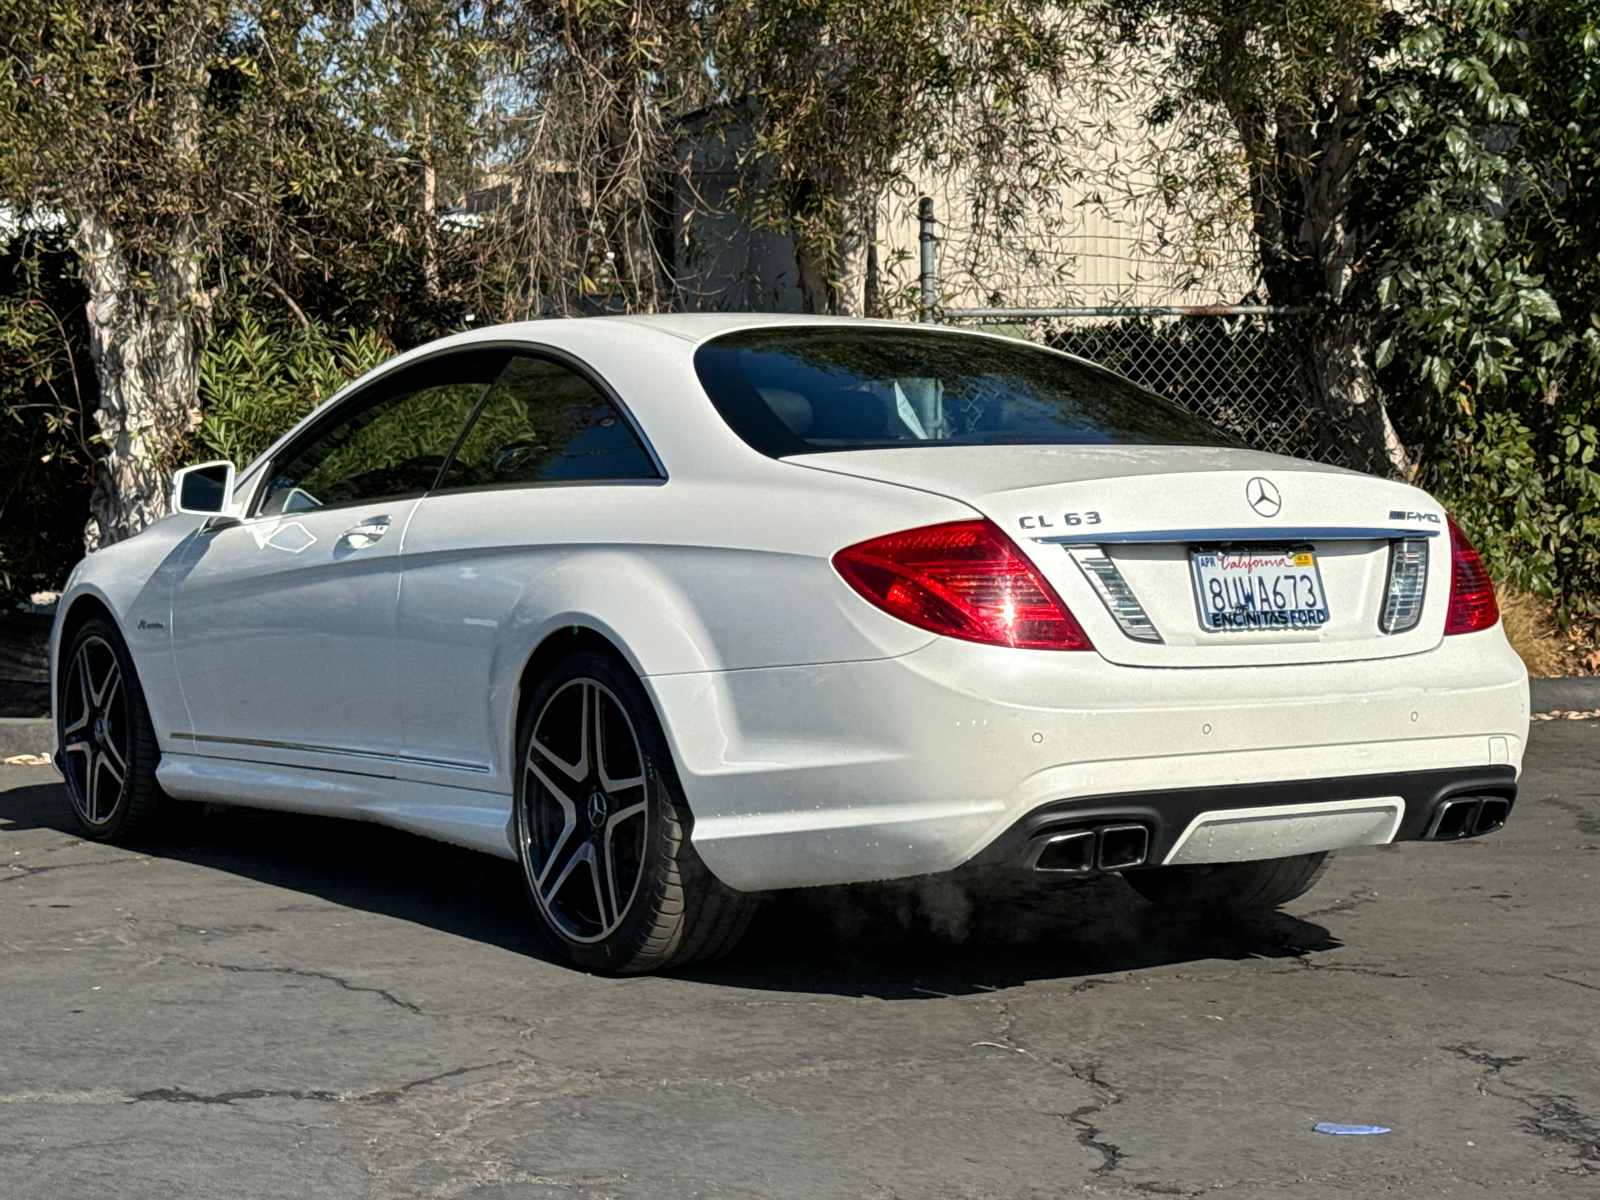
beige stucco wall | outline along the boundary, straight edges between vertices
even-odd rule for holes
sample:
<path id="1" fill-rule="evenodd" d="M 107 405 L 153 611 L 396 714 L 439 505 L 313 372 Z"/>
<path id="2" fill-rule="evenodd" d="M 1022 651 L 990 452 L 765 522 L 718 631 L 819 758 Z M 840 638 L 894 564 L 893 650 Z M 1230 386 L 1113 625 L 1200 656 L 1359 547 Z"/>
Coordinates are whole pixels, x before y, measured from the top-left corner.
<path id="1" fill-rule="evenodd" d="M 1182 218 L 1152 199 L 1157 172 L 1185 168 L 1180 129 L 1152 132 L 1140 117 L 1154 97 L 1148 91 L 1113 100 L 1079 87 L 1051 99 L 1068 180 L 1044 189 L 1049 197 L 1030 206 L 1023 219 L 997 241 L 972 237 L 973 185 L 970 175 L 959 171 L 946 177 L 914 172 L 905 186 L 881 201 L 877 224 L 879 256 L 888 285 L 914 283 L 918 272 L 917 196 L 932 196 L 938 221 L 941 302 L 948 307 L 1138 304 L 1230 304 L 1245 299 L 1254 284 L 1253 259 L 1243 211 L 1205 225 Z"/>

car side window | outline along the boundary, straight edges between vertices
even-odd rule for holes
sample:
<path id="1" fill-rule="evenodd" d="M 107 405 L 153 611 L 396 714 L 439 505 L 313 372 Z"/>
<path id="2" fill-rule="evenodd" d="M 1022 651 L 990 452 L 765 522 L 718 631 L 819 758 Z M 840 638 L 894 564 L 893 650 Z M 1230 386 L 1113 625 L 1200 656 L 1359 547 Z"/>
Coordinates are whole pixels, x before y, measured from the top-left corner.
<path id="1" fill-rule="evenodd" d="M 520 355 L 512 357 L 495 382 L 439 486 L 444 489 L 587 480 L 659 479 L 659 472 L 623 416 L 597 388 L 572 369 L 549 360 Z"/>
<path id="2" fill-rule="evenodd" d="M 370 502 L 424 492 L 433 486 L 466 421 L 507 358 L 503 352 L 490 357 L 480 354 L 459 356 L 406 373 L 385 384 L 365 403 L 358 399 L 350 415 L 275 465 L 258 513 L 268 515 L 327 506 Z"/>

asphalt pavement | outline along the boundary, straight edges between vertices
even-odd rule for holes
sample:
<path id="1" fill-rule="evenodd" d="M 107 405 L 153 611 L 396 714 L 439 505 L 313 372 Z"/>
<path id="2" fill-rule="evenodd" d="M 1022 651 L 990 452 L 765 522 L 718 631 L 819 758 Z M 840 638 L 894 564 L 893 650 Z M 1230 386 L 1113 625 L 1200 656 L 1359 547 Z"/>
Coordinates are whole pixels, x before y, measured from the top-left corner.
<path id="1" fill-rule="evenodd" d="M 80 840 L 50 767 L 0 767 L 0 1195 L 20 1197 L 353 1197 L 900 1198 L 1119 1196 L 1595 1196 L 1600 1170 L 1600 721 L 1536 725 L 1517 809 L 1505 832 L 1457 845 L 1410 844 L 1341 853 L 1316 890 L 1277 915 L 1237 923 L 1195 920 L 1154 910 L 1116 878 L 1041 893 L 923 883 L 786 893 L 769 898 L 741 951 L 722 964 L 670 978 L 589 976 L 557 962 L 532 930 L 511 865 L 370 825 L 237 810 L 207 812 L 173 844 L 122 849 Z M 1337 1138 L 1312 1131 L 1322 1121 L 1389 1126 L 1388 1134 Z"/>

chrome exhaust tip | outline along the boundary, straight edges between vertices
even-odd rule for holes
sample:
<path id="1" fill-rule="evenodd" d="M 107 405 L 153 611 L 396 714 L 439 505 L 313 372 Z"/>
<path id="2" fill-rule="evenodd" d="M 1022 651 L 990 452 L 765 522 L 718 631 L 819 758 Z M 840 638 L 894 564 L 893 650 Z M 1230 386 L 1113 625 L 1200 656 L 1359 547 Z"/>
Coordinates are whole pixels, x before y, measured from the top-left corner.
<path id="1" fill-rule="evenodd" d="M 1504 827 L 1509 816 L 1511 801 L 1496 797 L 1485 797 L 1474 825 L 1474 836 L 1490 833 Z"/>
<path id="2" fill-rule="evenodd" d="M 1149 831 L 1143 824 L 1125 824 L 1101 827 L 1098 831 L 1099 839 L 1098 866 L 1105 871 L 1116 871 L 1141 866 L 1146 862 L 1149 848 Z"/>
<path id="3" fill-rule="evenodd" d="M 1044 873 L 1075 875 L 1088 875 L 1096 869 L 1096 834 L 1090 829 L 1057 834 L 1037 839 L 1029 863 L 1033 870 Z"/>
<path id="4" fill-rule="evenodd" d="M 1490 796 L 1463 796 L 1449 799 L 1439 804 L 1423 840 L 1460 840 L 1493 832 L 1505 826 L 1513 803 L 1504 797 Z"/>
<path id="5" fill-rule="evenodd" d="M 1143 865 L 1149 856 L 1150 832 L 1144 824 L 1124 823 L 1074 829 L 1041 835 L 1030 843 L 1024 866 L 1041 873 L 1084 876 L 1101 871 L 1119 871 Z"/>

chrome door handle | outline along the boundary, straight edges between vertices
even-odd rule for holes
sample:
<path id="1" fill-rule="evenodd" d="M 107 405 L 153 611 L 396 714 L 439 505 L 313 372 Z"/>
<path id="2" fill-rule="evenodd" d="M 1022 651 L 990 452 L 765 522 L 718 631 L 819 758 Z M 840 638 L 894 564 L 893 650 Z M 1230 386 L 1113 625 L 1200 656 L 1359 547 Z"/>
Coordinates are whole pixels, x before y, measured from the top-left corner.
<path id="1" fill-rule="evenodd" d="M 361 548 L 372 544 L 384 536 L 390 527 L 390 519 L 385 516 L 371 519 L 350 527 L 341 536 L 341 540 L 348 541 L 354 548 Z"/>

